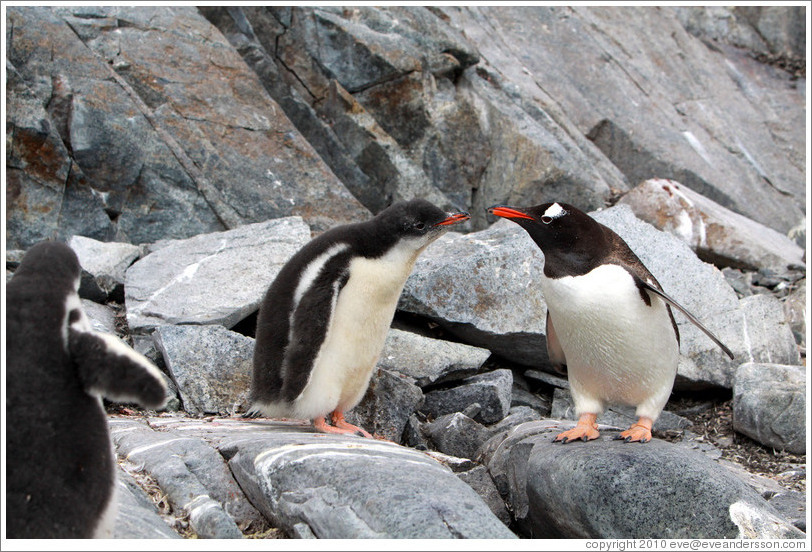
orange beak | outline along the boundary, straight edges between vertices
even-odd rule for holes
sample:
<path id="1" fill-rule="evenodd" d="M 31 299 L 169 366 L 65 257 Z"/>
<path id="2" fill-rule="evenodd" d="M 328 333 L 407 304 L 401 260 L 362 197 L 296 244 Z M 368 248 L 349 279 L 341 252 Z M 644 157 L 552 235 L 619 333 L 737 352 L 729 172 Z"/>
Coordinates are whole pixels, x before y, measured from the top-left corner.
<path id="1" fill-rule="evenodd" d="M 465 221 L 469 219 L 470 217 L 468 213 L 461 212 L 457 213 L 451 214 L 445 219 L 435 224 L 434 226 L 444 226 L 451 225 Z"/>
<path id="2" fill-rule="evenodd" d="M 487 209 L 488 212 L 492 214 L 500 217 L 513 219 L 514 218 L 520 218 L 524 219 L 535 220 L 533 217 L 523 212 L 513 208 L 504 206 L 492 206 Z"/>

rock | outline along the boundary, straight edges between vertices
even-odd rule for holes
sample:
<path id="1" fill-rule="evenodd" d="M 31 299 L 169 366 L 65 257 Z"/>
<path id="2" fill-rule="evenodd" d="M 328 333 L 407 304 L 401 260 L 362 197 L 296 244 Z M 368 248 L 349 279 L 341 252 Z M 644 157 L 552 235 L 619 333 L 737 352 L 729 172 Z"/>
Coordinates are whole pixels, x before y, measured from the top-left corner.
<path id="1" fill-rule="evenodd" d="M 478 495 L 441 464 L 423 454 L 388 443 L 356 437 L 294 432 L 281 425 L 255 422 L 221 430 L 218 447 L 247 496 L 267 517 L 290 534 L 297 523 L 305 523 L 317 538 L 515 538 L 491 512 Z"/>
<path id="2" fill-rule="evenodd" d="M 200 235 L 183 240 L 172 240 L 161 243 L 160 249 L 155 250 L 131 266 L 126 272 L 125 293 L 128 323 L 131 331 L 141 333 L 160 325 L 173 324 L 218 324 L 231 327 L 257 309 L 262 298 L 278 272 L 291 256 L 310 240 L 310 230 L 299 217 L 289 217 L 243 226 L 233 230 Z"/>
<path id="3" fill-rule="evenodd" d="M 552 405 L 550 399 L 546 396 L 542 396 L 523 389 L 519 388 L 514 384 L 512 391 L 511 402 L 511 408 L 522 406 L 531 408 L 542 416 L 549 416 Z"/>
<path id="4" fill-rule="evenodd" d="M 247 400 L 251 380 L 254 340 L 226 329 L 221 326 L 160 326 L 152 333 L 157 347 L 161 352 L 167 368 L 177 386 L 185 412 L 196 415 L 211 413 L 229 415 L 241 410 Z"/>
<path id="5" fill-rule="evenodd" d="M 410 416 L 419 408 L 423 401 L 423 394 L 419 387 L 413 384 L 409 378 L 379 367 L 372 376 L 369 386 L 364 396 L 358 405 L 346 413 L 346 419 L 351 423 L 362 427 L 371 433 L 397 443 L 402 441 L 405 428 Z"/>
<path id="6" fill-rule="evenodd" d="M 379 368 L 397 372 L 414 379 L 418 386 L 422 387 L 441 382 L 477 373 L 491 354 L 487 349 L 421 336 L 417 334 L 396 329 L 390 329 L 377 364 Z"/>
<path id="7" fill-rule="evenodd" d="M 488 427 L 488 438 L 502 432 L 511 430 L 514 427 L 527 422 L 538 420 L 542 418 L 541 414 L 532 408 L 525 406 L 512 406 L 508 415 L 497 423 Z M 483 440 L 480 445 L 485 444 Z"/>
<path id="8" fill-rule="evenodd" d="M 209 445 L 198 439 L 191 439 L 168 432 L 157 432 L 138 422 L 122 419 L 111 419 L 111 433 L 117 454 L 128 461 L 140 466 L 156 480 L 174 508 L 184 510 L 189 515 L 191 527 L 200 538 L 241 538 L 242 534 L 236 523 L 237 519 L 247 516 L 259 519 L 257 513 L 247 501 L 217 452 Z"/>
<path id="9" fill-rule="evenodd" d="M 806 498 L 805 493 L 794 491 L 787 491 L 782 489 L 781 491 L 768 498 L 768 503 L 779 512 L 782 518 L 787 520 L 800 530 L 806 532 Z"/>
<path id="10" fill-rule="evenodd" d="M 629 205 L 636 216 L 661 230 L 671 233 L 689 244 L 699 258 L 720 268 L 731 267 L 752 270 L 763 268 L 783 269 L 789 266 L 803 266 L 804 250 L 785 235 L 730 210 L 676 182 L 664 179 L 650 179 L 635 187 L 621 198 L 620 203 Z"/>
<path id="11" fill-rule="evenodd" d="M 806 279 L 804 278 L 796 283 L 793 290 L 783 299 L 783 307 L 786 320 L 789 325 L 797 343 L 804 348 L 806 344 Z"/>
<path id="12" fill-rule="evenodd" d="M 570 385 L 568 379 L 565 377 L 558 376 L 537 370 L 525 370 L 523 374 L 526 377 L 540 382 L 550 387 L 564 389 L 570 390 Z"/>
<path id="13" fill-rule="evenodd" d="M 481 444 L 490 436 L 485 427 L 461 412 L 455 412 L 441 416 L 426 426 L 426 430 L 438 450 L 448 455 L 476 460 L 476 453 Z"/>
<path id="14" fill-rule="evenodd" d="M 425 401 L 421 410 L 432 416 L 436 417 L 457 412 L 461 412 L 470 405 L 476 402 L 481 404 L 482 410 L 474 418 L 484 424 L 494 423 L 504 418 L 508 413 L 510 407 L 512 384 L 512 372 L 504 368 L 491 372 L 469 377 L 461 381 L 457 386 L 447 389 L 428 391 L 425 395 Z"/>
<path id="15" fill-rule="evenodd" d="M 746 502 L 740 501 L 729 506 L 730 517 L 740 530 L 737 538 L 758 539 L 805 539 L 805 534 L 785 521 L 778 515 L 756 507 Z"/>
<path id="16" fill-rule="evenodd" d="M 598 417 L 598 423 L 616 427 L 626 429 L 637 421 L 634 406 L 612 405 Z M 574 403 L 570 391 L 563 389 L 555 389 L 550 417 L 561 420 L 577 420 Z M 678 430 L 690 427 L 692 423 L 687 419 L 664 409 L 655 422 L 653 429 L 662 432 L 672 430 Z"/>
<path id="17" fill-rule="evenodd" d="M 776 528 L 785 537 L 803 538 L 803 534 L 787 523 L 754 490 L 698 451 L 656 439 L 643 445 L 633 445 L 604 436 L 588 443 L 578 442 L 567 445 L 552 442 L 553 436 L 563 428 L 546 420 L 520 425 L 503 437 L 498 436 L 486 445 L 486 464 L 510 506 L 522 535 L 537 538 L 737 538 L 747 519 L 751 520 L 758 516 L 775 520 L 774 529 L 757 528 L 755 533 L 741 531 L 748 537 L 771 538 Z M 749 513 L 744 517 L 738 510 L 746 505 Z"/>
<path id="18" fill-rule="evenodd" d="M 80 299 L 81 303 L 82 309 L 89 319 L 92 329 L 99 332 L 116 335 L 116 312 L 110 307 L 105 305 L 101 305 L 95 302 L 85 299 Z"/>
<path id="19" fill-rule="evenodd" d="M 508 221 L 499 221 L 486 230 L 465 235 L 450 232 L 431 244 L 418 259 L 401 295 L 399 309 L 431 318 L 466 342 L 489 350 L 510 360 L 528 365 L 542 365 L 547 358 L 544 334 L 546 309 L 540 285 L 540 276 L 543 269 L 543 257 L 522 230 Z"/>
<path id="20" fill-rule="evenodd" d="M 736 373 L 733 388 L 733 420 L 736 431 L 744 434 L 767 446 L 777 449 L 802 454 L 806 453 L 806 426 L 805 403 L 806 375 L 804 367 L 748 362 L 739 367 Z"/>
<path id="21" fill-rule="evenodd" d="M 804 13 L 799 7 L 780 8 L 772 6 L 738 6 L 734 7 L 720 6 L 676 7 L 676 15 L 689 33 L 706 40 L 714 40 L 747 49 L 756 54 L 777 54 L 790 57 L 803 58 L 805 53 L 804 27 L 802 24 Z"/>
<path id="22" fill-rule="evenodd" d="M 467 484 L 479 494 L 497 518 L 506 525 L 510 524 L 511 518 L 504 501 L 501 497 L 486 467 L 480 465 L 470 470 L 457 474 L 460 479 Z"/>
<path id="23" fill-rule="evenodd" d="M 167 524 L 159 515 L 157 509 L 145 493 L 128 473 L 119 468 L 117 486 L 118 512 L 116 519 L 113 537 L 117 539 L 158 538 L 178 539 L 182 537 Z"/>
<path id="24" fill-rule="evenodd" d="M 170 376 L 167 375 L 167 370 L 162 353 L 157 347 L 152 336 L 136 335 L 132 337 L 134 350 L 147 357 L 154 365 L 160 369 L 164 380 L 167 386 L 167 391 L 163 407 L 156 410 L 160 412 L 175 412 L 182 410 L 183 406 L 180 399 L 177 386 Z"/>
<path id="25" fill-rule="evenodd" d="M 92 275 L 99 287 L 108 297 L 115 293 L 123 299 L 123 286 L 125 279 L 125 273 L 128 267 L 141 256 L 141 248 L 128 243 L 102 242 L 82 236 L 74 236 L 67 242 L 77 255 L 83 269 Z"/>
<path id="26" fill-rule="evenodd" d="M 590 7 L 451 7 L 442 10 L 457 28 L 463 29 L 499 82 L 515 85 L 514 104 L 534 106 L 555 121 L 566 121 L 570 136 L 586 135 L 623 174 L 627 183 L 637 183 L 653 177 L 674 179 L 722 205 L 783 233 L 799 223 L 804 215 L 804 188 L 801 133 L 791 121 L 804 120 L 803 88 L 787 73 L 763 70 L 745 55 L 716 51 L 685 31 L 672 9 L 654 9 Z M 570 71 L 571 67 L 594 67 L 595 71 Z M 514 196 L 511 204 L 531 204 Z M 509 180 L 514 176 L 503 170 L 500 175 Z M 662 60 L 669 60 L 668 71 L 663 70 Z"/>

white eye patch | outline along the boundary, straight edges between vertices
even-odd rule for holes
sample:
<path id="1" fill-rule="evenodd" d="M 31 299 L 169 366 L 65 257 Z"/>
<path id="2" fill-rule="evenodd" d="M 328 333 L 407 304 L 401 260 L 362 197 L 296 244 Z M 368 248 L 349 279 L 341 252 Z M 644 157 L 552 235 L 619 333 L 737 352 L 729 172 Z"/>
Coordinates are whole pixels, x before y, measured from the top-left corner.
<path id="1" fill-rule="evenodd" d="M 562 216 L 568 212 L 562 208 L 558 203 L 554 203 L 544 212 L 543 217 L 556 218 Z"/>

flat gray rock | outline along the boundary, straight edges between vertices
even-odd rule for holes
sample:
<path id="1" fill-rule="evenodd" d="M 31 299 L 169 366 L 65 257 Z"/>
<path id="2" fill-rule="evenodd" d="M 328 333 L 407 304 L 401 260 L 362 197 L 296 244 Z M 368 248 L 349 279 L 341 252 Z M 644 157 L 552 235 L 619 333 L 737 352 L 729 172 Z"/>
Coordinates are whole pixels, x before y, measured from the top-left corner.
<path id="1" fill-rule="evenodd" d="M 167 524 L 160 516 L 155 506 L 146 494 L 129 474 L 119 467 L 117 485 L 118 512 L 115 523 L 113 538 L 120 539 L 178 539 L 182 537 Z"/>
<path id="2" fill-rule="evenodd" d="M 512 391 L 512 371 L 505 369 L 500 369 L 467 378 L 458 382 L 456 386 L 445 389 L 430 391 L 425 394 L 425 401 L 421 410 L 430 415 L 436 417 L 457 412 L 463 412 L 470 406 L 476 403 L 480 405 L 479 412 L 470 416 L 483 424 L 489 424 L 497 422 L 504 418 L 508 413 L 510 408 Z"/>
<path id="3" fill-rule="evenodd" d="M 236 436 L 221 445 L 221 451 L 231 458 L 229 464 L 241 486 L 255 505 L 267 516 L 289 532 L 299 523 L 305 523 L 317 538 L 515 538 L 476 493 L 449 470 L 425 454 L 392 444 L 350 436 L 262 431 L 260 427 L 249 436 Z"/>
<path id="4" fill-rule="evenodd" d="M 422 387 L 441 381 L 474 374 L 480 369 L 490 355 L 490 351 L 483 348 L 426 337 L 413 333 L 396 329 L 390 329 L 378 362 L 378 367 L 400 373 L 413 378 L 416 384 Z"/>
<path id="5" fill-rule="evenodd" d="M 505 436 L 495 438 L 487 444 L 486 463 L 501 491 L 505 494 L 523 534 L 536 538 L 769 538 L 803 538 L 803 534 L 785 520 L 753 489 L 699 451 L 655 439 L 645 444 L 617 441 L 606 435 L 594 441 L 565 444 L 553 443 L 553 437 L 565 427 L 552 419 L 519 425 Z"/>
<path id="6" fill-rule="evenodd" d="M 177 386 L 185 412 L 197 415 L 207 413 L 234 414 L 247 400 L 251 380 L 254 340 L 220 326 L 188 326 L 161 326 L 154 331 L 153 338 L 163 357 L 167 369 Z"/>
<path id="7" fill-rule="evenodd" d="M 660 179 L 651 179 L 642 183 L 623 196 L 619 203 L 629 205 L 636 216 L 661 230 L 671 233 L 686 242 L 702 260 L 712 263 L 720 268 L 727 266 L 752 270 L 763 268 L 783 269 L 790 265 L 803 266 L 804 250 L 782 233 L 732 211 L 696 192 L 672 180 Z"/>
<path id="8" fill-rule="evenodd" d="M 288 217 L 243 226 L 229 231 L 198 235 L 188 239 L 163 242 L 160 247 L 131 266 L 126 273 L 125 297 L 129 328 L 135 333 L 143 333 L 156 326 L 170 324 L 218 324 L 231 327 L 257 309 L 265 292 L 285 262 L 310 239 L 310 228 L 298 217 Z"/>
<path id="9" fill-rule="evenodd" d="M 81 299 L 82 309 L 87 316 L 93 329 L 103 333 L 116 334 L 116 323 L 115 319 L 116 315 L 115 311 L 110 307 L 85 299 Z"/>
<path id="10" fill-rule="evenodd" d="M 769 447 L 799 454 L 806 453 L 806 424 L 808 418 L 805 411 L 805 399 L 807 376 L 805 367 L 748 362 L 739 367 L 736 373 L 733 388 L 733 421 L 735 430 L 744 434 Z"/>
<path id="11" fill-rule="evenodd" d="M 472 488 L 480 495 L 491 510 L 504 524 L 509 525 L 511 521 L 511 517 L 505 505 L 504 501 L 500 495 L 486 467 L 479 465 L 472 469 L 457 474 L 458 477 Z"/>

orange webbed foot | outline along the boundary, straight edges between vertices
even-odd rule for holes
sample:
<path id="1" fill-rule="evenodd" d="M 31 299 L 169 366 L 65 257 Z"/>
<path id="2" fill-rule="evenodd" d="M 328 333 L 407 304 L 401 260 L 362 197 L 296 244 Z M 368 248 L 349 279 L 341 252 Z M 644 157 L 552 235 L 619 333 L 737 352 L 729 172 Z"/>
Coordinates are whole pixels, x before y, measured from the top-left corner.
<path id="1" fill-rule="evenodd" d="M 616 438 L 617 439 L 625 440 L 625 442 L 637 442 L 646 443 L 652 439 L 651 429 L 654 422 L 648 418 L 642 417 L 627 430 L 620 433 Z"/>
<path id="2" fill-rule="evenodd" d="M 342 412 L 338 410 L 334 410 L 331 415 L 332 421 L 334 426 L 349 431 L 347 432 L 357 433 L 367 438 L 374 438 L 371 434 L 365 430 L 346 421 Z"/>
<path id="3" fill-rule="evenodd" d="M 559 434 L 555 437 L 554 442 L 562 442 L 565 444 L 579 439 L 583 441 L 593 440 L 598 438 L 600 434 L 595 423 L 597 416 L 596 414 L 587 413 L 581 415 L 575 427 Z"/>

